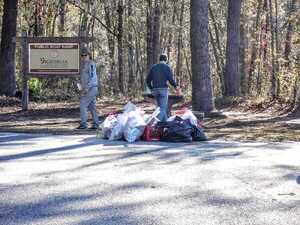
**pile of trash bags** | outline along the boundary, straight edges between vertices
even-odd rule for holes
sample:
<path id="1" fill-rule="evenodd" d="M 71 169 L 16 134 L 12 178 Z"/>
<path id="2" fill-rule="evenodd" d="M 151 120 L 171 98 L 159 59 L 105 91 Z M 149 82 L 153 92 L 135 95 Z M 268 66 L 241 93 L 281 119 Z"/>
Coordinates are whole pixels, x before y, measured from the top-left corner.
<path id="1" fill-rule="evenodd" d="M 181 110 L 177 115 L 171 117 L 165 122 L 161 122 L 157 117 L 160 111 L 159 106 L 147 119 L 144 112 L 129 101 L 125 106 L 123 112 L 119 114 L 115 113 L 108 115 L 96 133 L 97 137 L 107 139 L 111 141 L 116 140 L 125 140 L 130 143 L 134 142 L 141 139 L 145 141 L 154 141 L 177 142 L 206 141 L 207 139 L 200 123 L 194 114 L 188 109 Z"/>

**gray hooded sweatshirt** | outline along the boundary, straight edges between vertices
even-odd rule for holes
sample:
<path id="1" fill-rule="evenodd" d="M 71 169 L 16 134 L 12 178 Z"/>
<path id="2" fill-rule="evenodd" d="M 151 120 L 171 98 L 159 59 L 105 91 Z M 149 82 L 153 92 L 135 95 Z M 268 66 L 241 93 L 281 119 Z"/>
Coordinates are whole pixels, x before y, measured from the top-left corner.
<path id="1" fill-rule="evenodd" d="M 88 91 L 93 87 L 97 87 L 98 85 L 98 81 L 96 71 L 96 65 L 94 61 L 90 60 L 89 61 L 84 63 L 82 67 L 80 77 L 81 75 L 81 80 L 80 78 L 82 89 Z"/>

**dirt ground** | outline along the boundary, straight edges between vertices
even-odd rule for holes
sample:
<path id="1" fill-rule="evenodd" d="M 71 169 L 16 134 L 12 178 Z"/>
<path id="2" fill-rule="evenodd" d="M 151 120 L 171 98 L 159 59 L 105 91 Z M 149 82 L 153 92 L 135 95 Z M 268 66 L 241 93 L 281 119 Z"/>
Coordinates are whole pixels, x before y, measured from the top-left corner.
<path id="1" fill-rule="evenodd" d="M 254 105 L 246 102 L 232 107 L 222 107 L 218 110 L 222 114 L 207 116 L 205 118 L 203 124 L 206 133 L 209 139 L 213 139 L 220 138 L 230 140 L 245 140 L 268 141 L 300 141 L 300 112 L 290 113 L 286 106 L 276 104 Z M 64 134 L 93 133 L 96 131 L 79 131 L 75 130 L 79 123 L 79 106 L 78 102 L 63 102 L 31 103 L 28 111 L 22 111 L 20 101 L 14 98 L 8 98 L 0 97 L 0 132 L 20 132 L 43 133 Z M 99 99 L 97 102 L 97 109 L 101 118 L 105 118 L 106 115 L 113 111 L 122 111 L 126 101 L 114 102 L 107 99 Z M 146 113 L 151 113 L 154 109 L 154 104 L 141 101 L 133 103 L 145 110 Z M 174 110 L 180 109 L 183 105 L 175 105 Z"/>

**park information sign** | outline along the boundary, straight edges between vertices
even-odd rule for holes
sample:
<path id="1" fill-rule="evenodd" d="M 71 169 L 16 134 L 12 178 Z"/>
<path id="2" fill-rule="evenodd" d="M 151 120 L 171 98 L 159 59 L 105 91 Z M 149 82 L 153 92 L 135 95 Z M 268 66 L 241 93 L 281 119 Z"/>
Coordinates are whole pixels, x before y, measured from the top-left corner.
<path id="1" fill-rule="evenodd" d="M 52 75 L 50 74 L 59 75 L 78 75 L 80 72 L 80 62 L 79 43 L 29 43 L 28 50 L 29 50 L 28 65 L 28 70 L 29 74 L 34 75 Z"/>

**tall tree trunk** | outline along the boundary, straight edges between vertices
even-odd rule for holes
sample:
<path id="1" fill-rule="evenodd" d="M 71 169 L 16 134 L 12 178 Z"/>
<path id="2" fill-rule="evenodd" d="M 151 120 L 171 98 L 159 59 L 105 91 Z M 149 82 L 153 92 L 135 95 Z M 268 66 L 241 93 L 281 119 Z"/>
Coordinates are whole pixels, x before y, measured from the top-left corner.
<path id="1" fill-rule="evenodd" d="M 44 34 L 44 29 L 43 12 L 45 7 L 45 3 L 46 2 L 37 0 L 33 3 L 35 4 L 34 17 L 34 26 L 33 35 L 36 37 L 45 35 Z"/>
<path id="2" fill-rule="evenodd" d="M 161 24 L 160 39 L 160 44 L 161 50 L 162 52 L 166 52 L 168 41 L 168 37 L 170 33 L 169 24 L 170 23 L 163 23 Z M 168 21 L 169 14 L 166 12 L 169 10 L 169 6 L 167 1 L 162 1 L 161 4 L 161 9 L 162 21 Z"/>
<path id="3" fill-rule="evenodd" d="M 289 67 L 290 62 L 288 61 L 290 60 L 289 58 L 291 51 L 291 44 L 292 36 L 294 28 L 294 24 L 293 21 L 292 16 L 296 8 L 296 0 L 291 0 L 291 1 L 288 5 L 288 26 L 285 41 L 284 56 L 285 62 L 285 66 L 288 67 Z"/>
<path id="4" fill-rule="evenodd" d="M 279 27 L 278 20 L 278 0 L 275 0 L 275 28 L 274 30 L 275 34 L 275 38 L 276 52 L 278 55 L 280 48 L 279 40 L 279 36 L 278 25 Z M 279 69 L 278 67 L 277 69 Z"/>
<path id="5" fill-rule="evenodd" d="M 66 5 L 66 1 L 64 0 L 60 0 L 59 9 L 59 28 L 58 30 L 60 35 L 63 36 L 63 35 L 65 31 L 65 16 L 66 10 L 65 12 Z"/>
<path id="6" fill-rule="evenodd" d="M 186 67 L 188 74 L 187 74 L 188 76 L 184 86 L 186 88 L 188 88 L 189 85 L 192 81 L 192 77 L 191 66 L 189 62 L 190 62 L 190 60 L 184 47 L 183 50 L 185 60 L 186 66 Z"/>
<path id="7" fill-rule="evenodd" d="M 124 11 L 123 4 L 123 0 L 119 0 L 118 3 L 118 60 L 119 78 L 119 86 L 120 92 L 124 94 L 125 93 L 124 86 L 124 72 L 123 53 L 123 15 Z"/>
<path id="8" fill-rule="evenodd" d="M 127 14 L 129 19 L 128 26 L 128 91 L 130 94 L 134 94 L 136 92 L 134 89 L 135 85 L 134 68 L 134 49 L 133 32 L 133 28 L 134 24 L 132 24 L 132 19 L 133 13 L 132 4 L 132 0 L 128 0 L 127 10 Z"/>
<path id="9" fill-rule="evenodd" d="M 208 37 L 208 0 L 191 0 L 191 4 L 190 8 L 191 12 L 191 28 L 190 32 L 191 38 L 191 51 L 192 55 L 191 59 L 192 63 L 192 105 L 194 110 L 206 112 L 206 113 L 212 111 L 214 108 L 212 86 L 210 71 L 209 60 Z"/>
<path id="10" fill-rule="evenodd" d="M 148 5 L 147 8 L 147 36 L 146 41 L 147 39 L 147 70 L 148 72 L 154 62 L 152 61 L 153 59 L 153 39 L 153 13 L 152 0 L 147 0 Z"/>
<path id="11" fill-rule="evenodd" d="M 144 79 L 145 74 L 144 73 L 146 66 L 144 66 L 148 63 L 144 63 L 145 60 L 141 57 L 143 54 L 143 50 L 147 48 L 143 48 L 143 43 L 145 46 L 145 42 L 142 37 L 144 37 L 143 36 L 142 32 L 138 32 L 138 30 L 141 28 L 137 26 L 133 26 L 132 29 L 136 35 L 131 36 L 134 38 L 135 41 L 131 43 L 134 44 L 135 44 L 135 49 L 134 54 L 135 52 L 134 58 L 135 58 L 134 62 L 135 62 L 136 80 L 136 84 L 141 86 L 137 86 L 138 89 L 143 91 L 146 86 L 145 83 L 145 77 Z M 136 89 L 135 92 L 136 94 Z"/>
<path id="12" fill-rule="evenodd" d="M 246 96 L 247 92 L 247 88 L 246 71 L 246 61 L 245 61 L 247 45 L 246 47 L 247 40 L 246 42 L 246 29 L 245 31 L 246 22 L 244 13 L 241 14 L 240 34 L 240 38 L 239 55 L 240 73 L 241 79 L 240 88 L 242 96 Z"/>
<path id="13" fill-rule="evenodd" d="M 14 96 L 16 89 L 15 66 L 15 48 L 16 46 L 14 38 L 16 37 L 16 28 L 17 16 L 18 0 L 4 0 L 3 12 L 2 23 L 1 44 L 0 55 L 0 95 Z"/>
<path id="14" fill-rule="evenodd" d="M 154 2 L 154 7 L 152 0 L 148 0 L 147 19 L 147 67 L 148 71 L 150 69 L 152 65 L 156 63 L 158 59 L 159 49 L 160 48 L 159 44 L 160 32 L 160 1 L 156 0 Z"/>
<path id="15" fill-rule="evenodd" d="M 175 18 L 177 11 L 176 1 L 173 1 L 173 8 L 172 19 L 172 23 L 171 21 L 172 28 L 168 28 L 170 29 L 168 35 L 169 33 L 167 40 L 168 38 L 167 43 L 167 54 L 169 60 L 170 58 L 172 46 L 173 35 L 174 29 L 173 31 L 173 26 L 175 26 Z"/>
<path id="16" fill-rule="evenodd" d="M 225 96 L 238 96 L 240 93 L 240 80 L 239 61 L 239 57 L 240 35 L 240 25 L 241 3 L 242 0 L 229 0 L 228 5 L 227 33 L 226 57 L 226 61 L 224 74 L 225 82 Z"/>
<path id="17" fill-rule="evenodd" d="M 179 27 L 177 43 L 177 55 L 176 72 L 177 82 L 179 85 L 179 86 L 181 85 L 182 75 L 182 42 L 183 30 L 183 26 L 184 12 L 185 0 L 182 0 L 181 5 L 180 15 L 179 20 Z"/>
<path id="18" fill-rule="evenodd" d="M 268 72 L 268 54 L 267 56 L 268 50 L 268 35 L 270 27 L 270 23 L 268 13 L 268 0 L 264 0 L 263 5 L 263 11 L 262 16 L 263 18 L 261 26 L 260 38 L 259 59 L 259 64 L 256 83 L 257 95 L 258 96 L 262 96 L 264 76 L 267 76 Z"/>
<path id="19" fill-rule="evenodd" d="M 154 10 L 153 31 L 153 41 L 152 45 L 153 51 L 153 58 L 152 60 L 155 64 L 158 60 L 158 58 L 160 51 L 160 19 L 161 13 L 160 6 L 160 2 L 159 0 L 155 0 Z"/>
<path id="20" fill-rule="evenodd" d="M 254 41 L 252 42 L 251 53 L 250 62 L 250 66 L 248 75 L 248 79 L 247 94 L 250 94 L 251 96 L 252 83 L 254 79 L 254 74 L 256 66 L 257 50 L 258 50 L 257 46 L 259 41 L 259 28 L 261 15 L 262 9 L 262 0 L 258 0 L 258 3 L 256 13 L 255 27 L 253 32 L 254 34 Z"/>
<path id="21" fill-rule="evenodd" d="M 218 55 L 218 57 L 221 64 L 220 64 L 223 70 L 223 68 L 225 63 L 224 62 L 222 59 L 223 59 L 223 54 L 224 56 L 223 51 L 221 45 L 220 39 L 220 35 L 217 22 L 212 9 L 209 3 L 209 14 L 212 21 L 213 26 L 215 33 L 216 41 L 216 45 L 218 52 L 219 57 Z"/>
<path id="22" fill-rule="evenodd" d="M 97 11 L 96 4 L 93 2 L 91 2 L 91 12 L 90 16 L 91 15 L 88 26 L 88 31 L 89 37 L 91 34 L 91 38 L 94 39 L 95 37 L 95 27 L 96 15 Z M 92 58 L 94 58 L 95 54 L 95 42 L 92 42 L 91 44 L 91 48 Z M 100 89 L 101 91 L 101 88 Z"/>
<path id="23" fill-rule="evenodd" d="M 276 61 L 275 56 L 276 58 L 275 40 L 275 36 L 273 12 L 273 7 L 272 0 L 269 0 L 269 19 L 271 27 L 271 58 L 272 64 L 271 83 L 271 95 L 272 99 L 274 99 L 278 97 L 280 88 L 279 89 L 277 79 Z"/>
<path id="24" fill-rule="evenodd" d="M 139 35 L 136 35 L 135 40 L 135 46 L 136 52 L 135 50 L 136 66 L 136 70 L 138 75 L 137 80 L 139 77 L 139 81 L 140 87 L 139 89 L 143 90 L 145 87 L 145 81 L 143 71 L 143 67 L 144 66 L 140 65 L 144 63 L 141 60 L 141 43 L 140 43 L 142 38 L 139 37 Z"/>
<path id="25" fill-rule="evenodd" d="M 211 31 L 211 29 L 209 29 L 209 35 L 211 44 L 213 48 L 213 53 L 215 58 L 216 64 L 217 73 L 219 77 L 220 87 L 222 96 L 223 94 L 224 96 L 224 81 L 222 73 L 222 67 L 220 63 L 219 57 L 216 45 L 216 41 L 214 39 L 213 35 Z"/>
<path id="26" fill-rule="evenodd" d="M 215 40 L 212 31 L 212 29 L 210 29 L 209 33 L 211 41 L 212 46 L 213 48 L 213 52 L 215 57 L 217 69 L 217 72 L 219 77 L 221 89 L 222 96 L 223 95 L 225 94 L 225 87 L 223 73 L 224 66 L 223 53 L 221 46 L 220 39 L 219 31 L 215 17 L 212 9 L 209 3 L 209 14 L 212 21 L 212 25 L 214 29 L 215 33 Z"/>
<path id="27" fill-rule="evenodd" d="M 80 37 L 84 37 L 88 36 L 88 27 L 87 29 L 88 21 L 88 17 L 86 13 L 82 12 L 81 15 L 80 25 L 79 30 L 79 35 Z"/>
<path id="28" fill-rule="evenodd" d="M 118 91 L 118 85 L 116 73 L 116 69 L 115 50 L 115 45 L 116 45 L 114 37 L 111 33 L 107 31 L 106 36 L 107 34 L 108 46 L 109 56 L 110 60 L 109 77 L 109 89 L 111 93 L 117 93 Z M 109 0 L 105 0 L 107 1 L 104 1 L 104 9 L 106 26 L 111 30 L 114 30 L 114 28 L 112 20 L 113 14 L 112 16 L 111 11 L 109 5 Z"/>
<path id="29" fill-rule="evenodd" d="M 51 30 L 50 34 L 53 38 L 55 34 L 56 21 L 58 14 L 59 13 L 55 13 L 55 14 L 52 21 Z"/>

